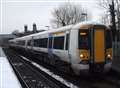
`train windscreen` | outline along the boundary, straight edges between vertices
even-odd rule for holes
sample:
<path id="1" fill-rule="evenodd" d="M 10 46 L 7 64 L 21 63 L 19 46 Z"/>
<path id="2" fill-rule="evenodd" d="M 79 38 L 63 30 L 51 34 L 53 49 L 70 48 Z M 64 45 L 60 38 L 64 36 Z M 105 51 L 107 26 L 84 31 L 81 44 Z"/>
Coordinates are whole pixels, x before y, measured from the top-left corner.
<path id="1" fill-rule="evenodd" d="M 89 38 L 90 40 L 89 35 L 89 30 L 79 30 L 79 34 L 78 38 L 79 42 L 78 41 L 79 45 L 78 43 L 79 47 L 78 45 L 79 49 L 89 49 Z"/>

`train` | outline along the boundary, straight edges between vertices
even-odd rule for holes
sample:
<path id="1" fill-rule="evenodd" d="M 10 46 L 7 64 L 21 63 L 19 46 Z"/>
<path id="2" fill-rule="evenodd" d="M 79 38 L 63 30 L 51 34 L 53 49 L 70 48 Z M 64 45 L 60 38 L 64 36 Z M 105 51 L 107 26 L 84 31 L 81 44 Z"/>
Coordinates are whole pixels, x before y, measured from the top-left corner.
<path id="1" fill-rule="evenodd" d="M 32 51 L 33 52 L 42 53 L 43 56 L 47 58 L 42 58 L 41 61 L 49 63 L 51 65 L 61 67 L 61 69 L 62 69 L 67 72 L 71 70 L 74 74 L 79 75 L 83 73 L 96 72 L 106 72 L 110 70 L 111 69 L 112 59 L 112 37 L 111 30 L 105 25 L 101 23 L 95 22 L 91 22 L 86 21 L 88 22 L 82 22 L 75 24 L 70 25 L 55 29 L 47 30 L 39 33 L 33 34 L 26 36 L 17 38 L 10 40 L 9 39 L 10 46 L 11 48 L 22 49 L 26 52 L 27 51 L 28 52 Z"/>

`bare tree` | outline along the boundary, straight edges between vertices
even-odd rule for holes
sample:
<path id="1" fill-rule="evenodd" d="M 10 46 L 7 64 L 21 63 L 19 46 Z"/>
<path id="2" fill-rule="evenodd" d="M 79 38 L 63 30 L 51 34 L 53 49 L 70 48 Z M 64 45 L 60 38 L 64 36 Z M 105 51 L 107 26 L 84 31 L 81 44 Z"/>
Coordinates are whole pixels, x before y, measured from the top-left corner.
<path id="1" fill-rule="evenodd" d="M 117 22 L 117 29 L 120 30 L 120 0 L 116 0 L 116 10 Z"/>
<path id="2" fill-rule="evenodd" d="M 120 24 L 119 21 L 120 23 L 120 0 L 100 0 L 99 4 L 101 7 L 106 9 L 106 14 L 104 15 L 109 14 L 110 17 L 111 15 L 111 22 L 112 24 L 112 19 L 116 20 L 115 21 L 116 24 Z M 117 29 L 120 29 L 120 27 L 117 27 Z M 113 17 L 114 15 L 114 18 Z"/>
<path id="3" fill-rule="evenodd" d="M 87 18 L 88 14 L 87 16 L 87 11 L 83 9 L 82 8 L 80 5 L 73 5 L 69 3 L 64 3 L 66 4 L 60 5 L 57 9 L 56 7 L 52 13 L 53 17 L 52 22 L 54 26 L 59 27 L 68 25 L 78 23 L 76 22 L 80 22 L 86 20 L 87 20 L 88 16 Z"/>
<path id="4" fill-rule="evenodd" d="M 120 0 L 100 0 L 100 3 L 99 4 L 101 7 L 106 9 L 106 14 L 110 14 L 109 15 L 111 19 L 110 18 L 111 24 L 111 28 L 113 32 L 113 39 L 114 39 L 116 34 L 116 30 L 120 30 Z"/>

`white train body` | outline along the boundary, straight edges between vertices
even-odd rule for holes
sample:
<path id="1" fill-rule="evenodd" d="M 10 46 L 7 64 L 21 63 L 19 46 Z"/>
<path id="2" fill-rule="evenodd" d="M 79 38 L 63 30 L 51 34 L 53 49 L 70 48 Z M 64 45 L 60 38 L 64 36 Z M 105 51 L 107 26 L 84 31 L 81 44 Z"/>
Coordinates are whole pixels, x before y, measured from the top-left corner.
<path id="1" fill-rule="evenodd" d="M 80 51 L 78 43 L 79 37 L 79 30 L 84 29 L 84 30 L 89 29 L 93 29 L 93 26 L 97 25 L 101 25 L 104 26 L 104 25 L 96 23 L 90 22 L 85 22 L 83 23 L 79 23 L 75 25 L 71 25 L 63 27 L 58 29 L 54 29 L 38 33 L 22 37 L 11 40 L 9 41 L 11 42 L 10 46 L 14 47 L 18 47 L 23 48 L 26 50 L 31 50 L 35 51 L 42 52 L 46 53 L 51 56 L 55 55 L 55 56 L 59 57 L 60 60 L 70 64 L 70 65 L 75 73 L 78 74 L 82 71 L 88 72 L 90 67 L 90 64 L 88 63 L 81 63 L 82 59 L 81 60 L 80 53 L 83 51 Z M 111 62 L 104 64 L 104 68 L 105 68 L 109 69 L 111 65 Z M 90 57 L 90 53 L 88 53 L 89 49 L 86 54 L 87 55 L 87 59 L 88 61 Z M 50 58 L 53 59 L 55 58 Z M 83 50 L 85 50 L 84 48 Z M 92 53 L 92 50 L 91 51 Z"/>

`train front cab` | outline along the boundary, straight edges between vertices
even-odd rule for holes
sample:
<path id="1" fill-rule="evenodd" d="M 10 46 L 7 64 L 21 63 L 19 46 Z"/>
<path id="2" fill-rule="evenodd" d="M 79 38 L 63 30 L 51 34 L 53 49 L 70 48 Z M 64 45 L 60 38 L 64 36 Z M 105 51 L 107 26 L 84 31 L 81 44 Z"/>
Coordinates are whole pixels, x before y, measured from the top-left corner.
<path id="1" fill-rule="evenodd" d="M 85 65 L 83 66 L 89 65 L 89 71 L 92 72 L 104 72 L 109 71 L 110 67 L 111 69 L 112 57 L 112 43 L 111 32 L 110 30 L 106 30 L 108 29 L 104 26 L 100 25 L 94 25 L 94 26 L 83 29 L 82 28 L 79 30 L 79 34 L 77 35 L 79 35 L 78 40 L 79 40 L 78 44 L 79 42 L 78 47 L 80 52 L 79 56 L 81 60 L 80 63 L 80 64 Z"/>

